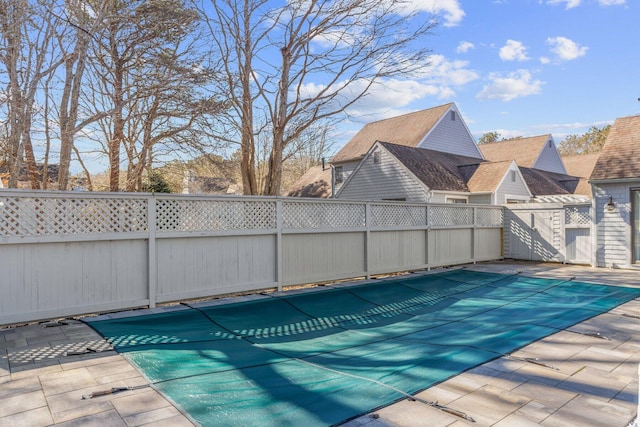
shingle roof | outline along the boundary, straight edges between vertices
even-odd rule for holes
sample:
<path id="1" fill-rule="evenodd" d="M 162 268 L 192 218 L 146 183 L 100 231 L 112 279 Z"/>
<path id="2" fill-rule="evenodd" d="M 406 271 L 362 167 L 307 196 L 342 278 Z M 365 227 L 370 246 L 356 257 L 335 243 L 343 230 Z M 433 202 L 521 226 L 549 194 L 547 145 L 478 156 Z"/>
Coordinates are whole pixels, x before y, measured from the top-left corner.
<path id="1" fill-rule="evenodd" d="M 495 191 L 501 180 L 507 172 L 512 160 L 494 162 L 425 149 L 401 146 L 383 142 L 379 143 L 402 162 L 412 173 L 432 190 L 472 192 L 486 192 Z M 576 178 L 566 175 L 524 167 L 519 167 L 525 181 L 533 195 L 560 195 L 573 194 L 580 181 Z"/>
<path id="2" fill-rule="evenodd" d="M 534 196 L 547 195 L 573 194 L 574 191 L 579 182 L 577 178 L 551 172 L 534 169 L 533 168 L 519 167 L 520 170 L 529 189 Z"/>
<path id="3" fill-rule="evenodd" d="M 552 136 L 549 134 L 524 138 L 517 138 L 494 143 L 480 144 L 478 146 L 485 159 L 493 162 L 509 160 L 515 160 L 519 167 L 520 166 L 529 168 L 533 167 L 541 152 L 545 145 Z"/>
<path id="4" fill-rule="evenodd" d="M 563 156 L 561 157 L 568 175 L 584 178 L 589 178 L 591 175 L 597 161 L 601 153 L 592 153 L 594 154 Z"/>
<path id="5" fill-rule="evenodd" d="M 579 177 L 579 180 L 572 194 L 584 195 L 590 198 L 592 194 L 591 185 L 589 184 L 588 179 L 591 175 L 601 153 L 594 153 L 592 154 L 581 155 L 563 156 L 562 159 L 568 174 L 575 177 Z"/>
<path id="6" fill-rule="evenodd" d="M 508 161 L 494 162 L 487 162 L 479 164 L 466 184 L 471 192 L 480 192 L 495 191 L 496 189 L 507 172 L 513 160 L 506 160 Z"/>
<path id="7" fill-rule="evenodd" d="M 640 116 L 632 116 L 617 119 L 611 129 L 599 158 L 591 175 L 590 180 L 600 180 L 634 178 L 640 178 Z"/>
<path id="8" fill-rule="evenodd" d="M 450 103 L 443 105 L 367 124 L 333 157 L 332 162 L 337 163 L 362 158 L 377 140 L 392 142 L 393 144 L 411 147 L 416 147 L 427 133 L 432 129 L 439 120 L 454 103 Z"/>
<path id="9" fill-rule="evenodd" d="M 331 169 L 329 168 L 322 169 L 322 166 L 314 166 L 295 182 L 291 190 L 287 195 L 291 197 L 306 197 L 327 198 L 331 196 Z"/>
<path id="10" fill-rule="evenodd" d="M 383 142 L 379 143 L 402 163 L 419 179 L 432 190 L 469 192 L 470 191 L 467 185 L 467 175 L 472 175 L 473 172 L 469 173 L 470 168 L 475 171 L 482 161 L 481 159 L 430 150 L 399 145 Z"/>

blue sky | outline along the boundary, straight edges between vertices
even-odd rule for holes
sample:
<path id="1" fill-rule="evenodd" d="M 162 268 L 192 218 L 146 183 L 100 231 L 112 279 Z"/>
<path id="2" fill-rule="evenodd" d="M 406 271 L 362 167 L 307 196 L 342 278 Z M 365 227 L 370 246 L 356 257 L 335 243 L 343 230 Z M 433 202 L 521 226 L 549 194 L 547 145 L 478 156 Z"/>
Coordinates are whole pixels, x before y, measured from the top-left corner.
<path id="1" fill-rule="evenodd" d="M 593 125 L 600 126 L 611 123 L 618 117 L 640 114 L 640 47 L 640 3 L 636 0 L 413 0 L 415 8 L 437 14 L 440 23 L 428 41 L 432 50 L 431 65 L 420 78 L 390 82 L 359 104 L 358 114 L 362 114 L 361 123 L 343 126 L 335 148 L 339 149 L 363 123 L 454 101 L 476 139 L 487 131 L 498 131 L 503 137 L 528 136 L 552 133 L 557 144 L 569 134 L 581 134 Z"/>

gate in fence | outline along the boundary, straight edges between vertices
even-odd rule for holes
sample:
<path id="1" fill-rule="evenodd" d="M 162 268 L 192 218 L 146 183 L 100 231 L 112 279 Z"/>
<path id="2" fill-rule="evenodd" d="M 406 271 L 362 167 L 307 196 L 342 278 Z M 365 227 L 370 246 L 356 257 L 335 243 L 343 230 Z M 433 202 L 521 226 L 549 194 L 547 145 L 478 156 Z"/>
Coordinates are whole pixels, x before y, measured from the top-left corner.
<path id="1" fill-rule="evenodd" d="M 592 245 L 591 232 L 592 224 L 590 204 L 561 204 L 541 203 L 539 204 L 522 204 L 508 205 L 505 209 L 504 228 L 504 245 L 506 258 L 537 261 L 550 261 L 581 264 L 592 264 Z"/>

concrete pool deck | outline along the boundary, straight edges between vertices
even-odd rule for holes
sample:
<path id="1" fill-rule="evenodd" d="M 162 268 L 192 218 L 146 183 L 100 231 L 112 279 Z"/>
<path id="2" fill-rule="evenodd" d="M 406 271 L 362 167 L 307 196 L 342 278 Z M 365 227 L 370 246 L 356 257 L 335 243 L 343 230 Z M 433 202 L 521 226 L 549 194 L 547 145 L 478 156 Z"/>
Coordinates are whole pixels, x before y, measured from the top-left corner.
<path id="1" fill-rule="evenodd" d="M 535 342 L 513 353 L 514 358 L 503 357 L 479 366 L 417 394 L 417 397 L 463 412 L 474 419 L 474 423 L 417 401 L 404 400 L 345 423 L 346 427 L 421 426 L 521 426 L 536 425 L 559 426 L 626 426 L 636 417 L 638 393 L 638 365 L 640 361 L 640 300 L 636 299 L 572 327 Z M 88 326 L 78 320 L 66 320 L 61 324 L 36 324 L 0 329 L 0 426 L 134 426 L 147 425 L 188 426 L 193 425 L 173 404 L 146 384 L 142 375 Z M 521 263 L 505 261 L 467 265 L 468 269 L 509 274 L 520 270 L 523 275 L 567 279 L 574 276 L 577 281 L 640 287 L 640 271 L 596 269 L 588 267 L 541 263 Z M 135 389 L 87 399 L 82 396 L 113 388 Z M 537 363 L 526 362 L 514 357 L 534 359 Z"/>

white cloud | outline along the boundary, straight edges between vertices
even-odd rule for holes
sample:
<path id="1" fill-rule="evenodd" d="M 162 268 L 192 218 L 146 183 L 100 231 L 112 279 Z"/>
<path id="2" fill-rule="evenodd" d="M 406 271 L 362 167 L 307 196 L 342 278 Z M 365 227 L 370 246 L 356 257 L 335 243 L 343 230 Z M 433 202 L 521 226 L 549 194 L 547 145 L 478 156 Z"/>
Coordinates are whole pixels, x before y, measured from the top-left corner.
<path id="1" fill-rule="evenodd" d="M 469 62 L 461 60 L 450 61 L 442 55 L 433 55 L 428 58 L 430 65 L 424 69 L 424 72 L 421 77 L 430 83 L 442 86 L 462 86 L 479 78 L 478 73 L 468 68 Z"/>
<path id="2" fill-rule="evenodd" d="M 468 68 L 468 61 L 455 60 L 451 61 L 441 55 L 433 55 L 428 58 L 430 65 L 425 67 L 423 72 L 416 75 L 413 80 L 406 79 L 402 80 L 392 79 L 380 81 L 373 85 L 366 96 L 349 109 L 349 113 L 354 116 L 362 116 L 384 118 L 394 114 L 402 114 L 401 109 L 416 101 L 429 97 L 450 101 L 455 95 L 457 89 L 479 78 L 479 74 L 475 71 Z M 320 85 L 307 84 L 303 90 L 314 93 L 321 89 Z M 352 93 L 357 93 L 366 82 L 358 82 L 356 86 L 352 86 Z"/>
<path id="3" fill-rule="evenodd" d="M 521 69 L 504 76 L 498 73 L 491 73 L 489 76 L 490 84 L 484 86 L 481 92 L 476 96 L 478 100 L 499 99 L 506 102 L 520 97 L 538 94 L 540 93 L 543 83 L 542 81 L 534 79 L 528 70 Z"/>
<path id="4" fill-rule="evenodd" d="M 445 19 L 444 26 L 449 27 L 458 25 L 466 14 L 460 5 L 459 0 L 409 0 L 404 8 L 414 11 L 419 11 L 431 13 L 437 15 L 443 14 Z"/>
<path id="5" fill-rule="evenodd" d="M 449 99 L 453 96 L 453 92 L 449 87 L 435 85 L 413 80 L 399 80 L 394 79 L 379 82 L 371 86 L 367 95 L 359 100 L 349 108 L 349 114 L 353 117 L 367 117 L 368 121 L 386 118 L 405 113 L 402 109 L 414 101 L 427 97 L 445 98 Z M 357 87 L 352 88 L 355 93 L 366 82 L 359 82 Z"/>
<path id="6" fill-rule="evenodd" d="M 539 60 L 541 64 L 547 64 L 551 62 L 550 58 L 546 57 L 540 57 Z"/>
<path id="7" fill-rule="evenodd" d="M 519 41 L 509 39 L 505 45 L 499 50 L 499 55 L 502 60 L 507 61 L 524 61 L 530 59 L 526 53 L 527 48 Z"/>
<path id="8" fill-rule="evenodd" d="M 558 59 L 563 60 L 572 60 L 585 55 L 589 47 L 580 46 L 575 42 L 565 37 L 560 36 L 558 37 L 551 37 L 546 40 L 547 44 L 551 46 L 551 51 L 557 55 Z"/>
<path id="9" fill-rule="evenodd" d="M 475 45 L 471 42 L 465 41 L 461 41 L 463 42 L 460 42 L 456 50 L 457 53 L 465 53 L 469 51 L 470 49 L 474 49 Z"/>
<path id="10" fill-rule="evenodd" d="M 581 0 L 548 0 L 547 3 L 548 4 L 552 5 L 565 4 L 565 9 L 569 9 L 574 8 L 580 5 L 581 4 Z"/>
<path id="11" fill-rule="evenodd" d="M 599 5 L 603 6 L 622 5 L 626 4 L 626 0 L 598 0 Z"/>

